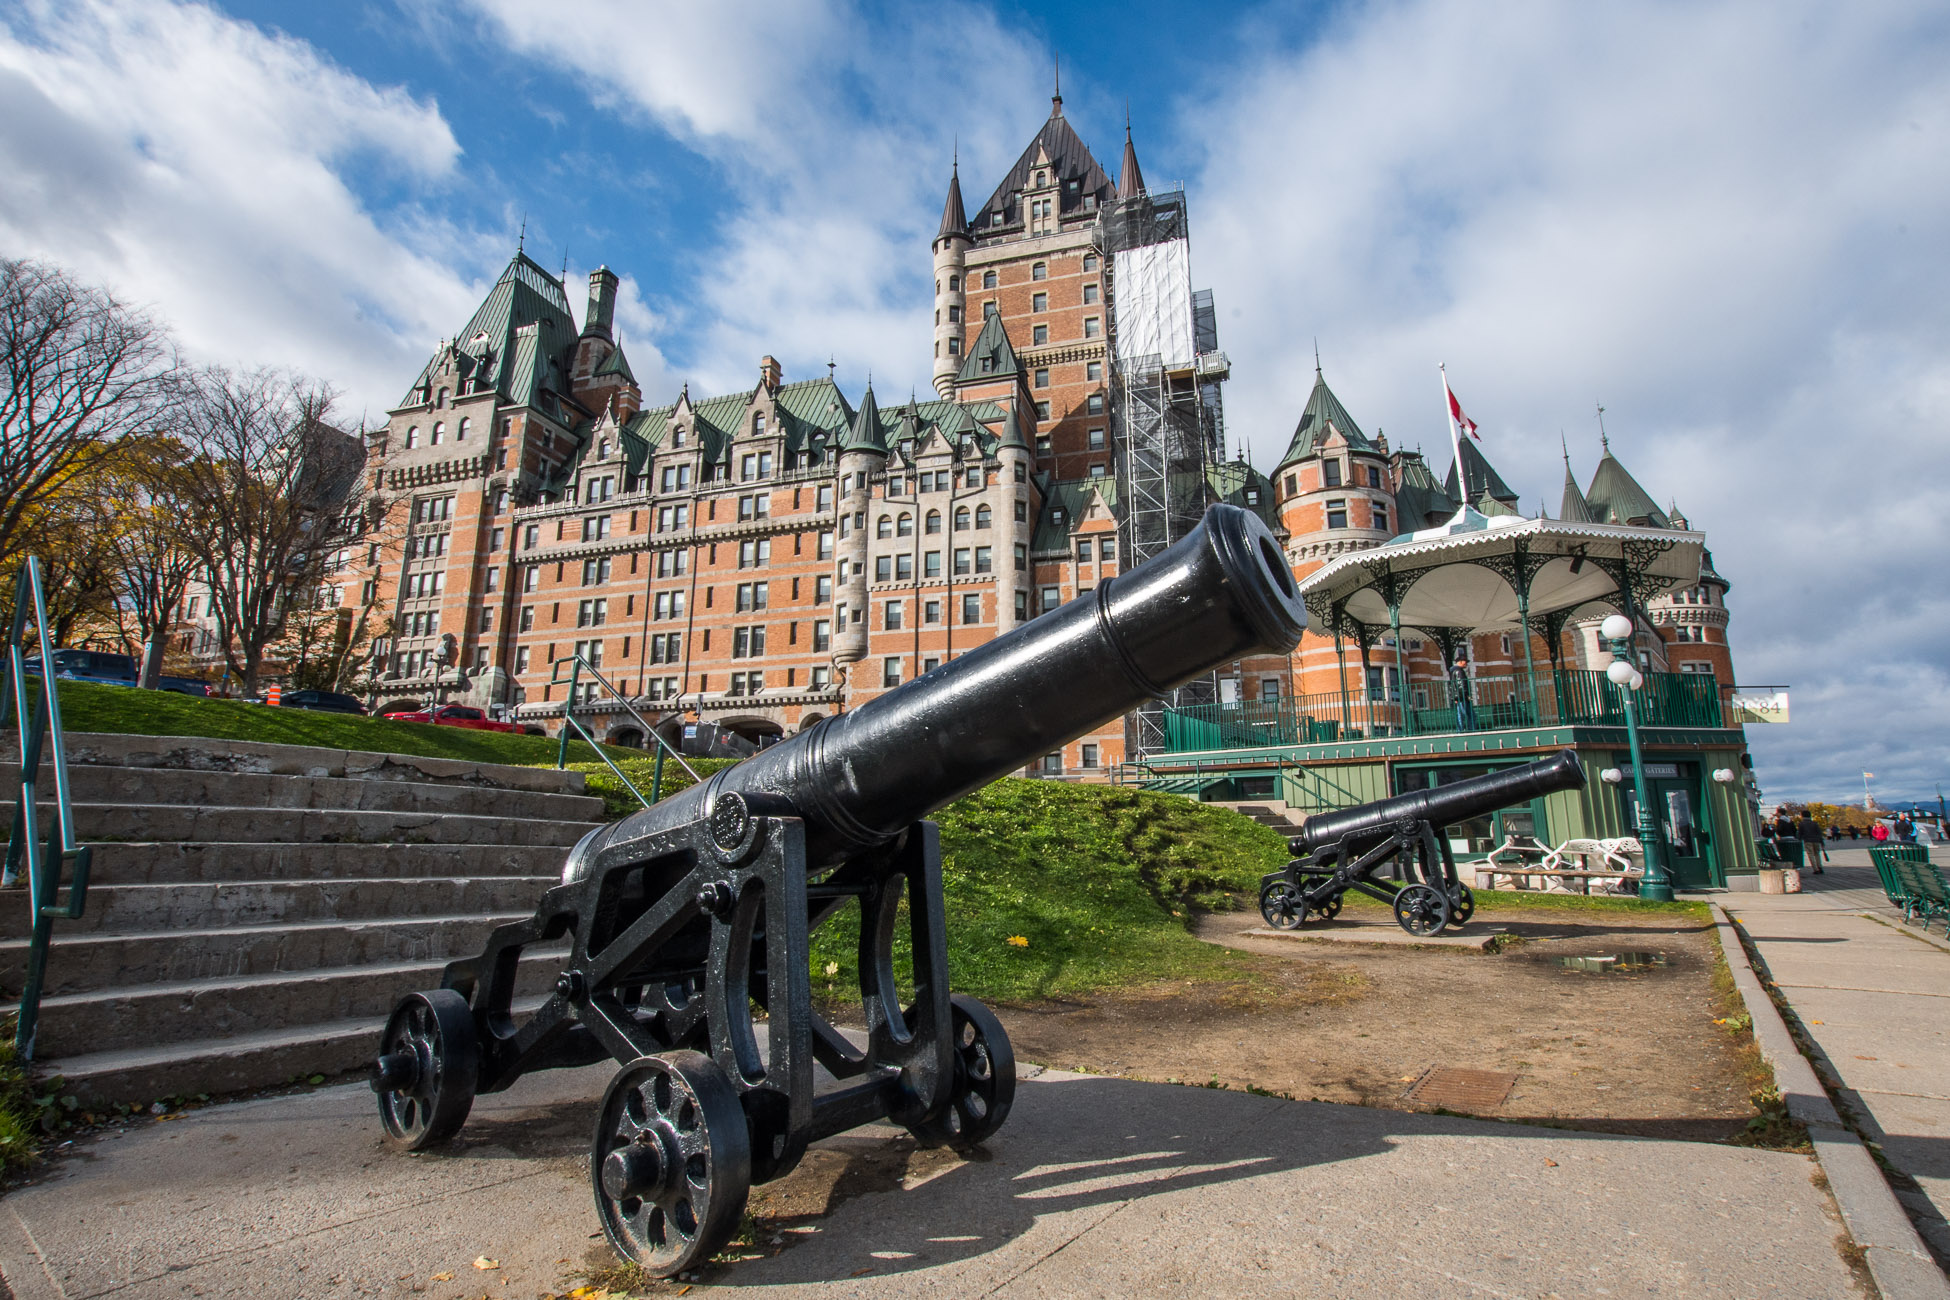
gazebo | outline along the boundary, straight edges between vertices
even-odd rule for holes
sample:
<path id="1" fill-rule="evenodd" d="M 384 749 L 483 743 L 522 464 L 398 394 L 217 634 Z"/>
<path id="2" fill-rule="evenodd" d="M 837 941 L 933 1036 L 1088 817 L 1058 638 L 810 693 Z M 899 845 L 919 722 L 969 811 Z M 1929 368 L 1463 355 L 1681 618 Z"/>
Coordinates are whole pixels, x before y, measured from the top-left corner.
<path id="1" fill-rule="evenodd" d="M 1323 715 L 1338 712 L 1337 735 L 1472 731 L 1497 727 L 1615 722 L 1621 711 L 1615 689 L 1597 672 L 1567 673 L 1561 659 L 1564 628 L 1574 619 L 1618 611 L 1640 624 L 1647 601 L 1667 591 L 1699 582 L 1705 537 L 1693 531 L 1502 515 L 1490 517 L 1468 508 L 1446 524 L 1397 538 L 1382 546 L 1341 556 L 1300 583 L 1314 633 L 1333 636 L 1340 669 L 1340 707 L 1316 699 L 1307 711 L 1318 729 Z M 1653 711 L 1693 725 L 1721 726 L 1710 677 L 1695 685 L 1662 675 L 1649 703 Z M 1392 641 L 1397 691 L 1362 689 L 1367 716 L 1360 717 L 1348 698 L 1345 649 L 1351 641 L 1360 651 L 1365 688 L 1372 652 L 1385 637 Z M 1509 632 L 1522 644 L 1522 677 L 1472 678 L 1467 665 L 1470 637 Z M 1425 635 L 1443 650 L 1444 681 L 1419 683 L 1419 698 L 1411 696 L 1403 648 L 1404 631 Z M 1552 690 L 1540 693 L 1531 633 L 1542 639 L 1550 660 Z"/>

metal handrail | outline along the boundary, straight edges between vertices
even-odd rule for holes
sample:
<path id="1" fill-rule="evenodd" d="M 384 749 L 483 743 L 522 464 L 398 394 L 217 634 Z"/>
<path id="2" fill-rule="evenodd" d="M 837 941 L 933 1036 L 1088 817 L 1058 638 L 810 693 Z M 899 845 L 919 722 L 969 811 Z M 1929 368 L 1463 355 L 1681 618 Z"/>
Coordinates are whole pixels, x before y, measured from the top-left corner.
<path id="1" fill-rule="evenodd" d="M 558 769 L 565 769 L 571 728 L 585 740 L 643 807 L 647 808 L 661 800 L 661 786 L 666 753 L 675 759 L 696 782 L 701 783 L 703 779 L 606 678 L 579 653 L 555 660 L 552 669 L 551 684 L 562 682 L 561 665 L 566 662 L 570 664 L 569 691 L 563 707 L 563 723 L 558 754 Z M 647 799 L 609 757 L 590 731 L 574 718 L 573 711 L 577 701 L 580 674 L 584 668 L 641 726 L 645 735 L 657 743 L 651 798 Z"/>
<path id="2" fill-rule="evenodd" d="M 7 647 L 9 689 L 0 701 L 0 723 L 10 706 L 16 715 L 19 748 L 18 799 L 4 865 L 0 870 L 0 888 L 16 885 L 24 858 L 33 920 L 25 976 L 17 1015 L 15 1047 L 21 1061 L 32 1060 L 52 922 L 58 918 L 73 920 L 83 916 L 92 851 L 77 842 L 65 753 L 65 744 L 39 562 L 31 555 L 24 560 L 17 582 Z M 37 790 L 44 745 L 51 748 L 58 825 L 43 849 L 38 818 Z M 38 714 L 30 708 L 23 641 L 31 608 L 39 651 Z M 67 905 L 56 907 L 64 864 L 71 870 Z"/>

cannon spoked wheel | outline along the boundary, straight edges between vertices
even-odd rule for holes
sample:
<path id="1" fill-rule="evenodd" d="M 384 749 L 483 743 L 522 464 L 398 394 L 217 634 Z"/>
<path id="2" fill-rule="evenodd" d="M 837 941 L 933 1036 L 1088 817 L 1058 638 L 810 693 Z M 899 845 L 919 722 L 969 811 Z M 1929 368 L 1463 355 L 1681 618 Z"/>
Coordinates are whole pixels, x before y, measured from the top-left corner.
<path id="1" fill-rule="evenodd" d="M 1468 885 L 1458 885 L 1451 899 L 1451 917 L 1452 923 L 1459 926 L 1467 922 L 1473 915 L 1475 904 L 1473 892 Z"/>
<path id="2" fill-rule="evenodd" d="M 708 1058 L 692 1051 L 641 1057 L 622 1068 L 607 1088 L 601 1106 L 591 1154 L 591 1180 L 602 1228 L 616 1253 L 657 1276 L 669 1276 L 710 1259 L 735 1232 L 749 1197 L 751 1166 L 748 1125 L 736 1092 L 722 1070 Z"/>
<path id="3" fill-rule="evenodd" d="M 1427 884 L 1411 884 L 1403 887 L 1395 896 L 1394 913 L 1398 923 L 1409 934 L 1419 937 L 1438 935 L 1449 923 L 1449 902 L 1442 892 Z"/>
<path id="4" fill-rule="evenodd" d="M 1277 880 L 1262 888 L 1259 901 L 1262 917 L 1270 927 L 1283 930 L 1295 929 L 1305 922 L 1307 909 L 1301 889 L 1290 881 Z"/>
<path id="5" fill-rule="evenodd" d="M 965 995 L 952 995 L 954 1073 L 949 1104 L 937 1119 L 911 1126 L 911 1131 L 925 1144 L 966 1150 L 980 1144 L 1002 1126 L 1013 1104 L 1017 1070 L 1010 1041 L 996 1016 L 982 1003 Z"/>
<path id="6" fill-rule="evenodd" d="M 1345 895 L 1338 893 L 1310 909 L 1316 915 L 1322 919 L 1331 921 L 1341 913 Z M 1302 888 L 1309 892 L 1328 882 L 1332 877 L 1325 875 L 1316 875 L 1302 878 Z"/>
<path id="7" fill-rule="evenodd" d="M 416 1151 L 449 1139 L 462 1127 L 470 1111 L 478 1080 L 478 1053 L 475 1026 L 468 1000 L 456 991 L 444 989 L 409 994 L 396 1006 L 382 1034 L 380 1053 L 371 1077 L 388 1143 L 398 1148 Z"/>

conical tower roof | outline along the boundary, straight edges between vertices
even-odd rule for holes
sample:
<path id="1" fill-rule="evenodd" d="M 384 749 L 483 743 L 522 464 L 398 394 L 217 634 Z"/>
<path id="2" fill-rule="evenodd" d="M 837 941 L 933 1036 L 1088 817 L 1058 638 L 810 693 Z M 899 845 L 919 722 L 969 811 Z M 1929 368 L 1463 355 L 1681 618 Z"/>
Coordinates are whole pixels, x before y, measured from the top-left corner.
<path id="1" fill-rule="evenodd" d="M 840 441 L 839 451 L 863 450 L 873 451 L 885 454 L 887 450 L 876 399 L 869 383 L 853 423 Z"/>
<path id="2" fill-rule="evenodd" d="M 633 384 L 637 382 L 629 365 L 620 343 L 596 366 L 593 373 L 595 376 L 618 375 Z"/>
<path id="3" fill-rule="evenodd" d="M 1568 449 L 1565 453 L 1565 477 L 1559 519 L 1570 522 L 1595 522 L 1587 501 L 1577 485 L 1568 460 Z"/>
<path id="4" fill-rule="evenodd" d="M 1023 219 L 1020 194 L 1031 187 L 1039 156 L 1048 158 L 1048 166 L 1059 191 L 1060 214 L 1069 214 L 1081 208 L 1087 198 L 1100 206 L 1115 197 L 1116 191 L 1110 179 L 1062 114 L 1058 98 L 1049 117 L 976 216 L 972 228 L 976 235 L 986 235 L 992 228 L 1019 225 Z M 1068 185 L 1072 180 L 1078 183 L 1075 192 Z"/>
<path id="5" fill-rule="evenodd" d="M 1670 526 L 1669 518 L 1613 455 L 1606 438 L 1603 444 L 1603 454 L 1585 495 L 1594 521 L 1613 524 L 1647 524 L 1661 528 Z"/>
<path id="6" fill-rule="evenodd" d="M 1444 483 L 1445 490 L 1455 500 L 1473 500 L 1486 493 L 1513 508 L 1520 498 L 1503 480 L 1469 438 L 1464 438 L 1461 445 L 1462 462 L 1467 474 L 1467 494 L 1458 491 L 1456 466 L 1452 464 Z"/>
<path id="7" fill-rule="evenodd" d="M 957 160 L 951 173 L 951 180 L 944 206 L 944 210 L 937 240 L 953 236 L 966 237 L 968 224 L 959 183 Z"/>
<path id="8" fill-rule="evenodd" d="M 1117 192 L 1119 199 L 1131 199 L 1145 192 L 1145 186 L 1133 144 L 1128 120 L 1120 175 Z"/>
<path id="9" fill-rule="evenodd" d="M 1325 382 L 1321 371 L 1317 366 L 1316 381 L 1288 448 L 1275 470 L 1311 455 L 1330 425 L 1341 433 L 1354 448 L 1372 450 L 1372 445 Z"/>
<path id="10" fill-rule="evenodd" d="M 1004 418 L 998 442 L 998 448 L 1017 448 L 1028 449 L 1029 445 L 1023 434 L 1012 401 L 1004 410 Z"/>

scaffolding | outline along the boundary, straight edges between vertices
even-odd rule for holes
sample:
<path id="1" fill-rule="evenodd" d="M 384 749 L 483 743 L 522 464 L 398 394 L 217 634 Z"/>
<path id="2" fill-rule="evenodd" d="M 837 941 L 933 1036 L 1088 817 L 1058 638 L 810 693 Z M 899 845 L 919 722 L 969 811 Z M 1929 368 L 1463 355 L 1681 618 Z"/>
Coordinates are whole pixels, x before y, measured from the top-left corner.
<path id="1" fill-rule="evenodd" d="M 1196 527 L 1213 498 L 1207 469 L 1223 457 L 1223 415 L 1220 387 L 1229 369 L 1217 345 L 1216 314 L 1210 292 L 1190 289 L 1188 230 L 1183 189 L 1173 188 L 1111 203 L 1100 218 L 1096 243 L 1104 258 L 1109 342 L 1112 438 L 1119 483 L 1120 531 L 1125 565 L 1136 566 L 1154 557 Z M 1179 688 L 1169 700 L 1152 701 L 1127 718 L 1126 758 L 1138 759 L 1165 749 L 1164 709 L 1213 702 L 1217 699 L 1216 678 L 1205 678 Z"/>

